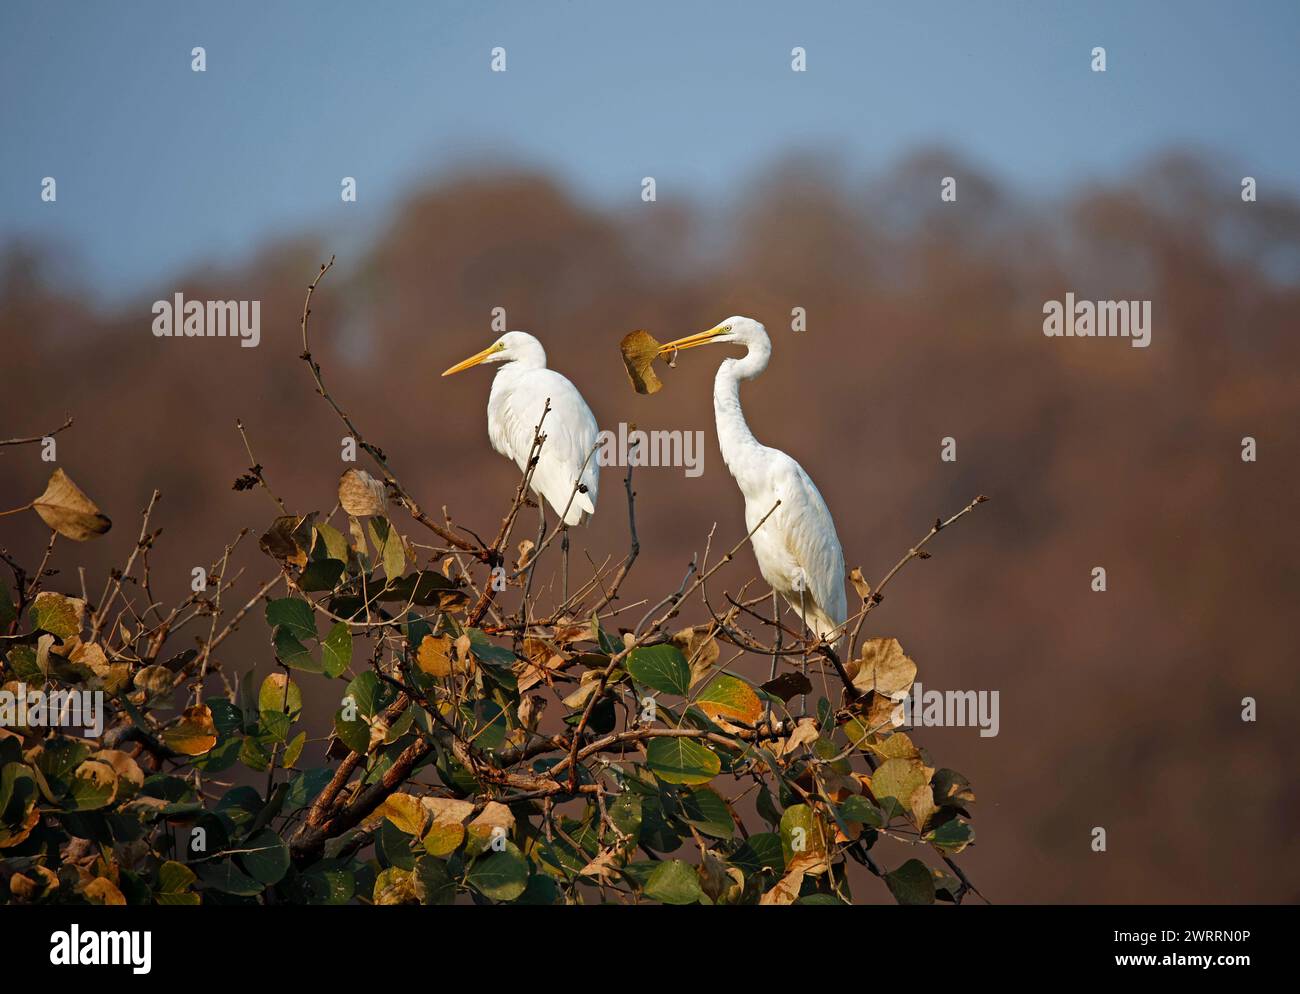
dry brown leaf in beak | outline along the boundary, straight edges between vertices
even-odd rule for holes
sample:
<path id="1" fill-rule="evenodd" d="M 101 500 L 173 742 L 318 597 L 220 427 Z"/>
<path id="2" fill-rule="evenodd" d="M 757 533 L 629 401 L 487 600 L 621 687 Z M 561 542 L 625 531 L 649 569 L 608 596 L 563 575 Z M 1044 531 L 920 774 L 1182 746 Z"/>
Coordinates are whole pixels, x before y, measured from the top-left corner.
<path id="1" fill-rule="evenodd" d="M 47 525 L 56 532 L 70 539 L 81 541 L 106 533 L 111 528 L 111 520 L 100 512 L 99 508 L 71 480 L 61 468 L 54 471 L 43 494 L 34 501 L 32 506 Z"/>
<path id="2" fill-rule="evenodd" d="M 634 389 L 641 394 L 652 394 L 661 389 L 662 384 L 653 369 L 653 363 L 659 352 L 660 343 L 645 330 L 634 330 L 619 342 L 624 364 Z"/>

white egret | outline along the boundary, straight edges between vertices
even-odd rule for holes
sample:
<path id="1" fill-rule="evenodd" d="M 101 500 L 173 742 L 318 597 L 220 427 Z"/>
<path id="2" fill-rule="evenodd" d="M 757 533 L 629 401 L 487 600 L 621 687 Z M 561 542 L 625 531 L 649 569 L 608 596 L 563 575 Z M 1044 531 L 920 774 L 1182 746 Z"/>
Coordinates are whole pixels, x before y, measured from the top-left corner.
<path id="1" fill-rule="evenodd" d="M 442 375 L 447 376 L 483 363 L 502 363 L 492 382 L 487 409 L 489 438 L 495 451 L 513 460 L 523 472 L 533 448 L 537 426 L 541 423 L 545 438 L 529 485 L 539 499 L 544 528 L 545 511 L 541 499 L 550 504 L 565 526 L 562 545 L 567 569 L 568 527 L 582 523 L 595 512 L 600 472 L 594 452 L 599 430 L 593 414 L 576 387 L 564 375 L 547 368 L 545 350 L 536 337 L 521 331 L 509 331 L 484 350 L 450 367 Z M 543 422 L 542 416 L 548 399 L 551 407 Z"/>
<path id="2" fill-rule="evenodd" d="M 747 347 L 744 358 L 725 358 L 716 374 L 713 394 L 717 433 L 723 459 L 744 497 L 746 527 L 752 531 L 779 500 L 780 504 L 750 539 L 761 573 L 768 584 L 788 602 L 810 630 L 833 645 L 843 633 L 838 631 L 847 618 L 844 557 L 832 517 L 819 491 L 803 468 L 789 454 L 759 443 L 746 423 L 739 397 L 740 382 L 756 378 L 768 365 L 772 345 L 762 323 L 737 315 L 708 330 L 660 346 L 661 356 L 707 344 L 736 343 Z"/>

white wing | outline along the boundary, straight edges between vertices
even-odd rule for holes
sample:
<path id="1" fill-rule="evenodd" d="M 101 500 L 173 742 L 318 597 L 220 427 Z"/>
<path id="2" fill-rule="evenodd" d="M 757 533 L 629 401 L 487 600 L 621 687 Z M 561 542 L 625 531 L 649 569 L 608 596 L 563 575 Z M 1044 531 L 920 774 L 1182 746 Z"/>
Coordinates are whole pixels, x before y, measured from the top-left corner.
<path id="1" fill-rule="evenodd" d="M 594 512 L 598 493 L 598 454 L 591 454 L 599 433 L 594 416 L 575 386 L 560 373 L 543 368 L 527 370 L 516 376 L 509 376 L 499 391 L 495 380 L 488 408 L 489 435 L 494 448 L 514 461 L 522 472 L 532 447 L 536 428 L 540 421 L 545 438 L 531 482 L 532 490 L 546 500 L 558 516 L 565 513 L 565 524 L 577 524 Z M 573 493 L 574 483 L 580 476 L 587 492 Z M 551 408 L 543 423 L 542 417 L 548 397 Z"/>
<path id="2" fill-rule="evenodd" d="M 779 450 L 764 447 L 763 459 L 768 462 L 766 494 L 746 501 L 747 525 L 752 529 L 778 498 L 782 502 L 755 536 L 754 547 L 765 577 L 797 610 L 800 605 L 799 587 L 807 590 L 803 602 L 809 626 L 821 636 L 843 623 L 847 616 L 843 551 L 827 505 L 810 477 L 794 459 Z"/>

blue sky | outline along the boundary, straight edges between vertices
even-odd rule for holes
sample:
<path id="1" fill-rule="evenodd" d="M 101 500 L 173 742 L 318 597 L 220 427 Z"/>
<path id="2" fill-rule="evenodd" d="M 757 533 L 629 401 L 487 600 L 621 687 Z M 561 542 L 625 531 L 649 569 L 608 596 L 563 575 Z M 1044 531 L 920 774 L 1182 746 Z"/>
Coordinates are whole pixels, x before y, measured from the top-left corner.
<path id="1" fill-rule="evenodd" d="M 870 171 L 922 144 L 945 144 L 1003 181 L 1041 197 L 1082 179 L 1120 173 L 1153 151 L 1175 144 L 1204 149 L 1268 183 L 1300 187 L 1300 131 L 1295 125 L 1300 79 L 1300 4 L 1289 2 L 909 2 L 537 0 L 533 2 L 325 3 L 32 3 L 7 0 L 0 12 L 0 242 L 17 234 L 51 241 L 104 298 L 116 298 L 201 264 L 235 262 L 265 239 L 314 226 L 344 239 L 375 231 L 414 184 L 473 162 L 534 165 L 557 174 L 580 196 L 604 204 L 638 200 L 642 175 L 656 176 L 660 200 L 681 195 L 709 202 L 733 196 L 772 159 L 794 148 Z M 344 206 L 338 196 L 341 176 L 357 177 L 360 202 Z M 507 48 L 508 73 L 489 72 L 490 49 Z M 1092 46 L 1107 48 L 1107 73 L 1088 71 Z M 58 203 L 40 202 L 41 177 L 58 180 Z M 790 49 L 808 50 L 808 72 L 790 72 Z M 208 72 L 191 72 L 190 50 L 206 47 Z"/>

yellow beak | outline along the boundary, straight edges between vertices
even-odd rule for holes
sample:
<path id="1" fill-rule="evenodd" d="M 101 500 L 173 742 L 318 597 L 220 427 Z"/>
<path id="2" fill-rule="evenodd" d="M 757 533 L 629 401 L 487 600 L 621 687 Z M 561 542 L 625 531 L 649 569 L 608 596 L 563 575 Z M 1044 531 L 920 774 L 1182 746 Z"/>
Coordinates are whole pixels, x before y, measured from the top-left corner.
<path id="1" fill-rule="evenodd" d="M 450 367 L 441 374 L 443 377 L 460 372 L 480 364 L 493 354 L 503 351 L 504 347 L 498 342 L 476 354 Z"/>
<path id="2" fill-rule="evenodd" d="M 707 344 L 716 337 L 724 333 L 723 325 L 664 344 L 659 347 L 658 354 L 662 356 L 675 352 Z"/>

